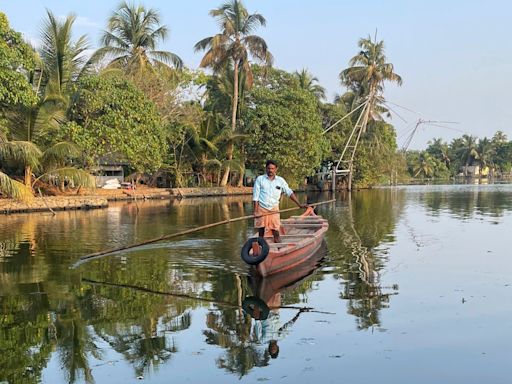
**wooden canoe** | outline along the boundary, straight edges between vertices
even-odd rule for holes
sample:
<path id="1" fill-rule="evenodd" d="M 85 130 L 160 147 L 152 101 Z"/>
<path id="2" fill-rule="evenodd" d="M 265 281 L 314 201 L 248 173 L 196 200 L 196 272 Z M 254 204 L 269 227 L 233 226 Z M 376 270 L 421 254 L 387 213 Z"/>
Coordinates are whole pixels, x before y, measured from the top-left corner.
<path id="1" fill-rule="evenodd" d="M 264 277 L 254 268 L 248 276 L 248 281 L 254 295 L 268 304 L 276 294 L 285 290 L 292 289 L 303 281 L 314 272 L 321 263 L 327 252 L 327 248 L 324 240 L 322 240 L 319 249 L 311 254 L 312 255 L 296 266 L 281 272 L 275 273 L 268 276 Z"/>
<path id="2" fill-rule="evenodd" d="M 311 206 L 301 215 L 288 218 L 281 221 L 281 243 L 274 243 L 272 236 L 264 236 L 269 248 L 269 252 L 265 259 L 254 267 L 256 271 L 260 276 L 267 276 L 289 270 L 297 266 L 311 258 L 320 247 L 322 243 L 324 235 L 328 228 L 328 221 L 315 214 L 314 210 Z"/>

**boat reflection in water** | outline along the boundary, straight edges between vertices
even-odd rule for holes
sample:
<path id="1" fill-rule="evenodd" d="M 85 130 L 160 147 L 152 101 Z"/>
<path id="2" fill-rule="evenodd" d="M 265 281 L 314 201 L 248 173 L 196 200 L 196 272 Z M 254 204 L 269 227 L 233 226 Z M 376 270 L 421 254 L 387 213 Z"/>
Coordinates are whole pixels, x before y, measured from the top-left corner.
<path id="1" fill-rule="evenodd" d="M 262 277 L 260 273 L 254 267 L 251 271 L 248 279 L 253 295 L 245 298 L 242 303 L 243 310 L 255 320 L 253 331 L 258 341 L 263 344 L 268 344 L 268 352 L 271 358 L 276 358 L 279 353 L 278 341 L 286 335 L 287 331 L 299 317 L 301 313 L 311 310 L 311 308 L 303 307 L 305 308 L 287 306 L 286 308 L 296 308 L 297 312 L 295 316 L 282 325 L 279 310 L 283 308 L 282 301 L 282 293 L 292 290 L 304 282 L 308 276 L 311 276 L 321 263 L 327 252 L 327 247 L 325 241 L 322 241 L 320 248 L 310 256 L 302 263 L 291 269 L 265 277 Z"/>

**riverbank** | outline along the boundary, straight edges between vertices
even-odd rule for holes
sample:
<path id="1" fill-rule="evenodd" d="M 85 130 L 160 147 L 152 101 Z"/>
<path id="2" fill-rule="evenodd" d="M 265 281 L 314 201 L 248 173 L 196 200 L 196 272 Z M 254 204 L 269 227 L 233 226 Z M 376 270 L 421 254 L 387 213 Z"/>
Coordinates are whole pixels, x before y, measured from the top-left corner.
<path id="1" fill-rule="evenodd" d="M 105 189 L 83 190 L 80 195 L 72 194 L 68 194 L 57 196 L 36 197 L 30 202 L 22 202 L 11 199 L 0 199 L 0 214 L 24 213 L 48 211 L 107 208 L 109 201 L 132 201 L 152 199 L 164 199 L 217 196 L 247 195 L 252 193 L 252 187 L 223 187 L 201 188 L 149 188 L 143 187 L 135 190 L 126 190 L 122 189 L 110 190 Z"/>

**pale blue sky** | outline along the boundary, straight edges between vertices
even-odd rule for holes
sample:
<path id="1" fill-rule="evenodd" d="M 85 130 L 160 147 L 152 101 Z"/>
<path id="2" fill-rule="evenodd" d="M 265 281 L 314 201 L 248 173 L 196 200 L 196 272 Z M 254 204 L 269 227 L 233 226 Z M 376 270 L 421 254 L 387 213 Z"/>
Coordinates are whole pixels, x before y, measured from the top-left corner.
<path id="1" fill-rule="evenodd" d="M 512 115 L 509 93 L 512 82 L 512 47 L 509 28 L 512 3 L 505 0 L 417 0 L 315 0 L 244 0 L 250 13 L 259 12 L 267 19 L 267 27 L 256 32 L 266 40 L 275 58 L 275 66 L 290 71 L 308 68 L 328 91 L 329 101 L 337 93 L 343 92 L 338 79 L 339 72 L 346 67 L 349 59 L 358 52 L 357 39 L 378 32 L 378 38 L 384 39 L 388 58 L 405 81 L 402 87 L 388 86 L 385 95 L 388 100 L 409 110 L 392 105 L 405 122 L 395 115 L 392 120 L 397 129 L 398 141 L 400 146 L 418 119 L 456 121 L 460 124 L 446 125 L 455 129 L 422 125 L 409 148 L 424 148 L 428 140 L 440 136 L 447 141 L 466 133 L 488 138 L 501 129 L 512 139 Z M 36 40 L 46 7 L 59 17 L 74 12 L 77 16 L 76 35 L 87 34 L 95 47 L 106 20 L 118 2 L 106 0 L 0 0 L 0 10 L 6 13 L 13 28 L 24 33 L 29 39 Z M 179 55 L 190 68 L 197 68 L 201 55 L 193 52 L 194 43 L 217 32 L 217 25 L 207 12 L 223 2 L 219 0 L 197 0 L 179 1 L 145 0 L 142 4 L 158 9 L 172 34 L 162 47 Z"/>

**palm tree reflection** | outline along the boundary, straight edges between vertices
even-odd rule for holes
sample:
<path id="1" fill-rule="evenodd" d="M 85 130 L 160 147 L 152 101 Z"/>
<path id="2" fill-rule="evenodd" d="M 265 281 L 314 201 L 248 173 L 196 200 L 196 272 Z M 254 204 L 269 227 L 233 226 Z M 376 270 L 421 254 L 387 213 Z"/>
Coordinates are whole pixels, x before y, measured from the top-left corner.
<path id="1" fill-rule="evenodd" d="M 383 259 L 372 252 L 372 248 L 379 244 L 383 237 L 389 234 L 394 224 L 396 211 L 391 204 L 385 204 L 381 201 L 374 201 L 373 196 L 369 194 L 358 198 L 365 201 L 355 201 L 363 204 L 356 210 L 354 209 L 350 193 L 347 197 L 347 204 L 343 210 L 334 220 L 339 231 L 339 236 L 344 248 L 344 263 L 341 274 L 345 282 L 340 297 L 348 302 L 348 313 L 356 316 L 357 328 L 361 330 L 381 325 L 380 316 L 380 311 L 389 306 L 390 296 L 398 294 L 398 286 L 393 284 L 391 293 L 385 293 L 381 285 L 379 272 L 383 267 Z M 359 225 L 365 237 L 360 236 L 357 229 Z M 354 211 L 358 216 L 358 220 L 354 220 Z M 365 216 L 364 211 L 373 213 Z"/>

